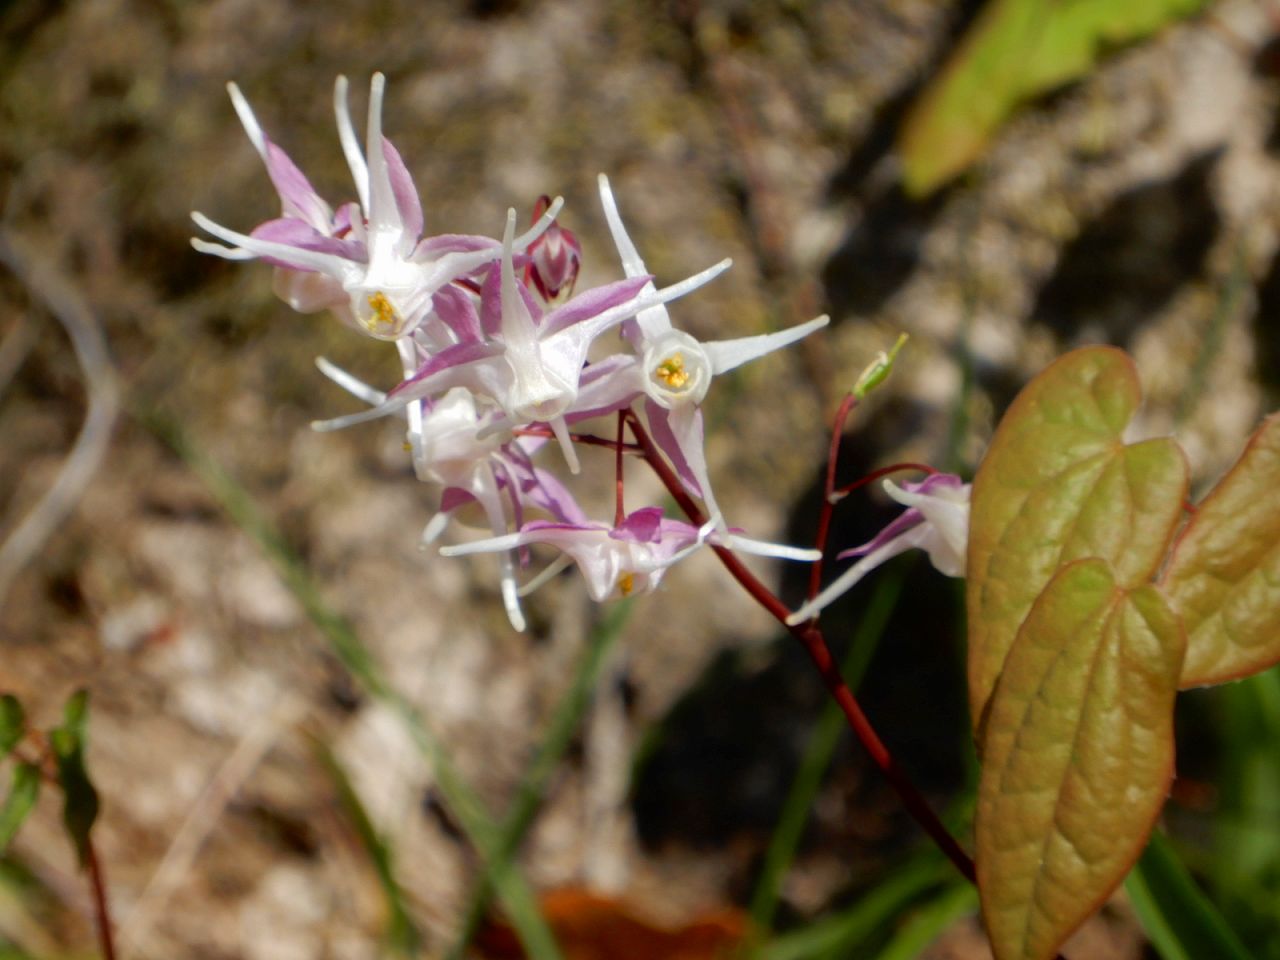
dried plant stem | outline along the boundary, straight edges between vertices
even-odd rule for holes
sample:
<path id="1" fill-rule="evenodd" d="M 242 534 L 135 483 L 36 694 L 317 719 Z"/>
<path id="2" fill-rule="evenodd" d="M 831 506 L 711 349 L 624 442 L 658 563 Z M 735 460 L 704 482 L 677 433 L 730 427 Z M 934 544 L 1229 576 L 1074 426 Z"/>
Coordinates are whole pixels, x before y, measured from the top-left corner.
<path id="1" fill-rule="evenodd" d="M 713 545 L 713 549 L 727 570 L 752 598 L 780 622 L 805 648 L 833 699 L 839 706 L 853 732 L 902 801 L 907 810 L 965 878 L 975 881 L 974 861 L 947 829 L 881 740 L 843 679 L 819 627 L 814 623 L 787 626 L 786 621 L 791 612 L 729 549 Z M 668 465 L 636 416 L 629 413 L 628 423 L 645 459 L 691 522 L 700 527 L 707 519 Z"/>

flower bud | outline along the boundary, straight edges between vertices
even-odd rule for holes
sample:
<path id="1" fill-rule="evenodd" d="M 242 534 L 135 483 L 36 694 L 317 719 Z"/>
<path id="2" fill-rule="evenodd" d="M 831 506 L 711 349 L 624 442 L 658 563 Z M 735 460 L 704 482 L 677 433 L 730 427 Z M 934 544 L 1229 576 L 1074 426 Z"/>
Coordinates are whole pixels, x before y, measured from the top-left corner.
<path id="1" fill-rule="evenodd" d="M 530 261 L 525 274 L 526 285 L 531 283 L 545 301 L 554 302 L 571 296 L 579 271 L 581 260 L 581 247 L 575 233 L 554 223 L 527 248 Z M 533 213 L 533 222 L 537 221 L 549 207 L 551 200 L 544 194 L 536 202 Z"/>

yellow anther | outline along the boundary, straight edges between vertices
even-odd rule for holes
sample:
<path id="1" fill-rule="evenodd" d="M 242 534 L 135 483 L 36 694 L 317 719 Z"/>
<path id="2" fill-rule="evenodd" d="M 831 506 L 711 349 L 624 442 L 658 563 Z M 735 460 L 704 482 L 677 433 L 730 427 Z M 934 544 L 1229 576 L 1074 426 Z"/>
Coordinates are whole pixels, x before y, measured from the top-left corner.
<path id="1" fill-rule="evenodd" d="M 382 327 L 394 327 L 399 321 L 394 307 L 384 293 L 378 292 L 368 296 L 367 301 L 373 315 L 366 325 L 372 330 Z"/>
<path id="2" fill-rule="evenodd" d="M 620 575 L 617 583 L 617 587 L 621 596 L 626 597 L 630 596 L 634 589 L 634 574 L 627 572 Z"/>
<path id="3" fill-rule="evenodd" d="M 666 358 L 655 368 L 653 375 L 656 379 L 667 385 L 670 389 L 678 390 L 684 387 L 690 379 L 689 373 L 685 370 L 683 354 L 677 352 Z"/>

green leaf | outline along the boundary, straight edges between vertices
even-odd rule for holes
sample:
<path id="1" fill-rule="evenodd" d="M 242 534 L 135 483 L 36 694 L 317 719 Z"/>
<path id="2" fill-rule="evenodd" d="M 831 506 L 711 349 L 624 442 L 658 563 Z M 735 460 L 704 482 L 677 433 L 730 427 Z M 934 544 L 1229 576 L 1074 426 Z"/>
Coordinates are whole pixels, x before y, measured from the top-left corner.
<path id="1" fill-rule="evenodd" d="M 1139 40 L 1172 21 L 1200 10 L 1205 0 L 990 0 L 938 77 L 931 83 L 908 117 L 900 143 L 905 187 L 912 195 L 926 195 L 967 168 L 984 152 L 996 131 L 1021 104 L 1086 73 L 1107 49 Z"/>
<path id="2" fill-rule="evenodd" d="M 19 701 L 12 694 L 4 694 L 0 699 L 0 758 L 7 756 L 18 744 L 25 734 L 25 713 Z"/>
<path id="3" fill-rule="evenodd" d="M 948 928 L 957 921 L 972 914 L 977 909 L 978 899 L 977 892 L 969 884 L 953 884 L 928 904 L 915 911 L 886 947 L 876 955 L 876 960 L 917 960 L 929 946 Z"/>
<path id="4" fill-rule="evenodd" d="M 27 763 L 20 763 L 14 769 L 10 786 L 10 792 L 0 812 L 0 855 L 3 855 L 19 828 L 35 805 L 38 796 L 40 784 L 40 773 L 37 766 Z"/>
<path id="5" fill-rule="evenodd" d="M 869 940 L 893 927 L 912 904 L 933 888 L 954 875 L 953 870 L 934 849 L 928 848 L 891 872 L 882 876 L 874 887 L 848 907 L 831 916 L 776 938 L 759 952 L 761 960 L 809 960 L 816 957 L 845 957 L 865 954 Z"/>
<path id="6" fill-rule="evenodd" d="M 73 694 L 64 707 L 64 724 L 50 732 L 50 740 L 56 760 L 59 782 L 64 794 L 63 818 L 64 826 L 75 848 L 82 868 L 88 865 L 90 846 L 90 833 L 99 812 L 99 798 L 87 772 L 84 754 L 88 696 L 87 691 L 81 690 Z"/>
<path id="7" fill-rule="evenodd" d="M 394 953 L 401 956 L 416 956 L 422 945 L 421 936 L 413 921 L 400 886 L 395 877 L 392 850 L 376 828 L 347 773 L 331 750 L 322 741 L 314 740 L 313 745 L 317 757 L 337 789 L 339 802 L 377 874 L 388 913 L 385 942 Z"/>
<path id="8" fill-rule="evenodd" d="M 530 887 L 516 866 L 502 859 L 500 827 L 494 823 L 477 793 L 461 778 L 450 756 L 416 707 L 395 686 L 349 622 L 327 603 L 306 564 L 281 536 L 244 487 L 191 441 L 178 421 L 151 407 L 134 410 L 134 415 L 170 446 L 205 484 L 231 518 L 253 540 L 273 565 L 339 660 L 372 696 L 394 712 L 435 775 L 436 783 L 463 831 L 488 864 L 493 885 L 531 960 L 559 960 L 561 954 Z"/>
<path id="9" fill-rule="evenodd" d="M 633 602 L 628 599 L 612 604 L 589 636 L 587 648 L 578 662 L 569 689 L 558 704 L 507 812 L 499 825 L 493 860 L 483 866 L 480 877 L 473 888 L 456 938 L 445 960 L 459 960 L 464 956 L 488 909 L 494 870 L 498 867 L 509 868 L 551 785 L 551 781 L 580 726 L 597 684 L 624 632 L 633 611 Z"/>
<path id="10" fill-rule="evenodd" d="M 1138 857 L 1167 793 L 1173 770 L 1173 703 L 1186 642 L 1177 619 L 1154 586 L 1121 589 L 1105 560 L 1087 559 L 1067 565 L 1048 585 L 1019 632 L 993 696 L 975 822 L 977 876 L 985 920 L 997 960 L 1048 960 L 1072 931 L 1108 897 Z"/>
<path id="11" fill-rule="evenodd" d="M 1250 960 L 1251 955 L 1239 940 L 1214 906 L 1201 891 L 1161 834 L 1156 832 L 1126 882 L 1126 889 L 1143 928 L 1164 960 L 1200 960 L 1207 957 L 1216 960 Z"/>
<path id="12" fill-rule="evenodd" d="M 1181 683 L 1183 687 L 1214 684 L 1255 673 L 1280 661 L 1280 496 L 1280 415 L 1271 415 L 1253 435 L 1239 460 L 1203 501 L 1177 542 L 1160 584 L 1174 607 L 1181 615 L 1188 635 L 1188 650 Z"/>
<path id="13" fill-rule="evenodd" d="M 1181 513 L 1188 485 L 1186 460 L 1176 443 L 1167 437 L 1125 446 L 1121 436 L 1141 399 L 1133 362 L 1121 351 L 1108 347 L 1088 347 L 1065 355 L 1032 380 L 1011 405 L 993 439 L 973 483 L 966 586 L 969 642 L 968 664 L 971 717 L 976 731 L 981 729 L 988 701 L 1018 630 L 1042 590 L 1062 565 L 1080 558 L 1097 557 L 1109 562 L 1120 586 L 1128 588 L 1145 582 L 1156 572 Z"/>

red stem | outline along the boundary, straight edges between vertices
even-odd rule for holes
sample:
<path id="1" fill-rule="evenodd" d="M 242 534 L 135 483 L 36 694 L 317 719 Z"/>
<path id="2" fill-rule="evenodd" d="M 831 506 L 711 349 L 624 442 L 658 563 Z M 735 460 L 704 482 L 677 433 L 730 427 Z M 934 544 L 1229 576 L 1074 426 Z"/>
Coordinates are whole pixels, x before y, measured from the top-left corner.
<path id="1" fill-rule="evenodd" d="M 821 588 L 823 564 L 834 508 L 832 496 L 834 490 L 838 456 L 844 427 L 847 419 L 859 402 L 859 398 L 853 393 L 847 393 L 836 414 L 829 449 L 823 496 L 815 539 L 815 547 L 819 552 L 820 556 L 811 569 L 808 598 L 811 601 L 816 598 Z"/>
<path id="2" fill-rule="evenodd" d="M 115 960 L 116 956 L 112 928 L 112 923 L 107 899 L 105 879 L 99 858 L 91 838 L 87 842 L 87 866 L 94 900 L 95 918 L 101 948 L 104 960 Z"/>
<path id="3" fill-rule="evenodd" d="M 626 421 L 624 414 L 620 409 L 617 418 L 617 429 L 615 453 L 615 474 L 616 494 L 615 527 L 620 527 L 625 519 L 624 492 L 624 471 L 623 458 Z"/>
<path id="4" fill-rule="evenodd" d="M 838 500 L 858 489 L 871 483 L 880 478 L 899 472 L 911 470 L 923 472 L 930 475 L 938 474 L 937 470 L 929 465 L 911 462 L 902 462 L 883 467 L 871 472 L 850 484 L 836 491 L 828 489 L 828 497 L 834 497 Z"/>
<path id="5" fill-rule="evenodd" d="M 844 713 L 850 727 L 902 801 L 909 812 L 963 876 L 974 882 L 976 878 L 973 860 L 949 832 L 878 736 L 843 679 L 818 626 L 814 623 L 790 626 L 785 623 L 791 611 L 724 546 L 711 546 L 727 570 L 754 599 L 783 625 L 803 646 L 821 675 L 829 693 Z M 700 527 L 707 519 L 661 455 L 635 415 L 628 412 L 627 421 L 644 457 L 693 524 Z"/>
<path id="6" fill-rule="evenodd" d="M 617 449 L 621 448 L 621 452 L 630 453 L 642 453 L 641 448 L 636 444 L 623 443 L 619 446 L 619 441 L 587 434 L 572 433 L 568 434 L 575 443 L 587 445 L 604 447 L 610 449 Z M 548 428 L 519 428 L 512 431 L 513 435 L 547 438 L 554 438 L 554 433 Z"/>

